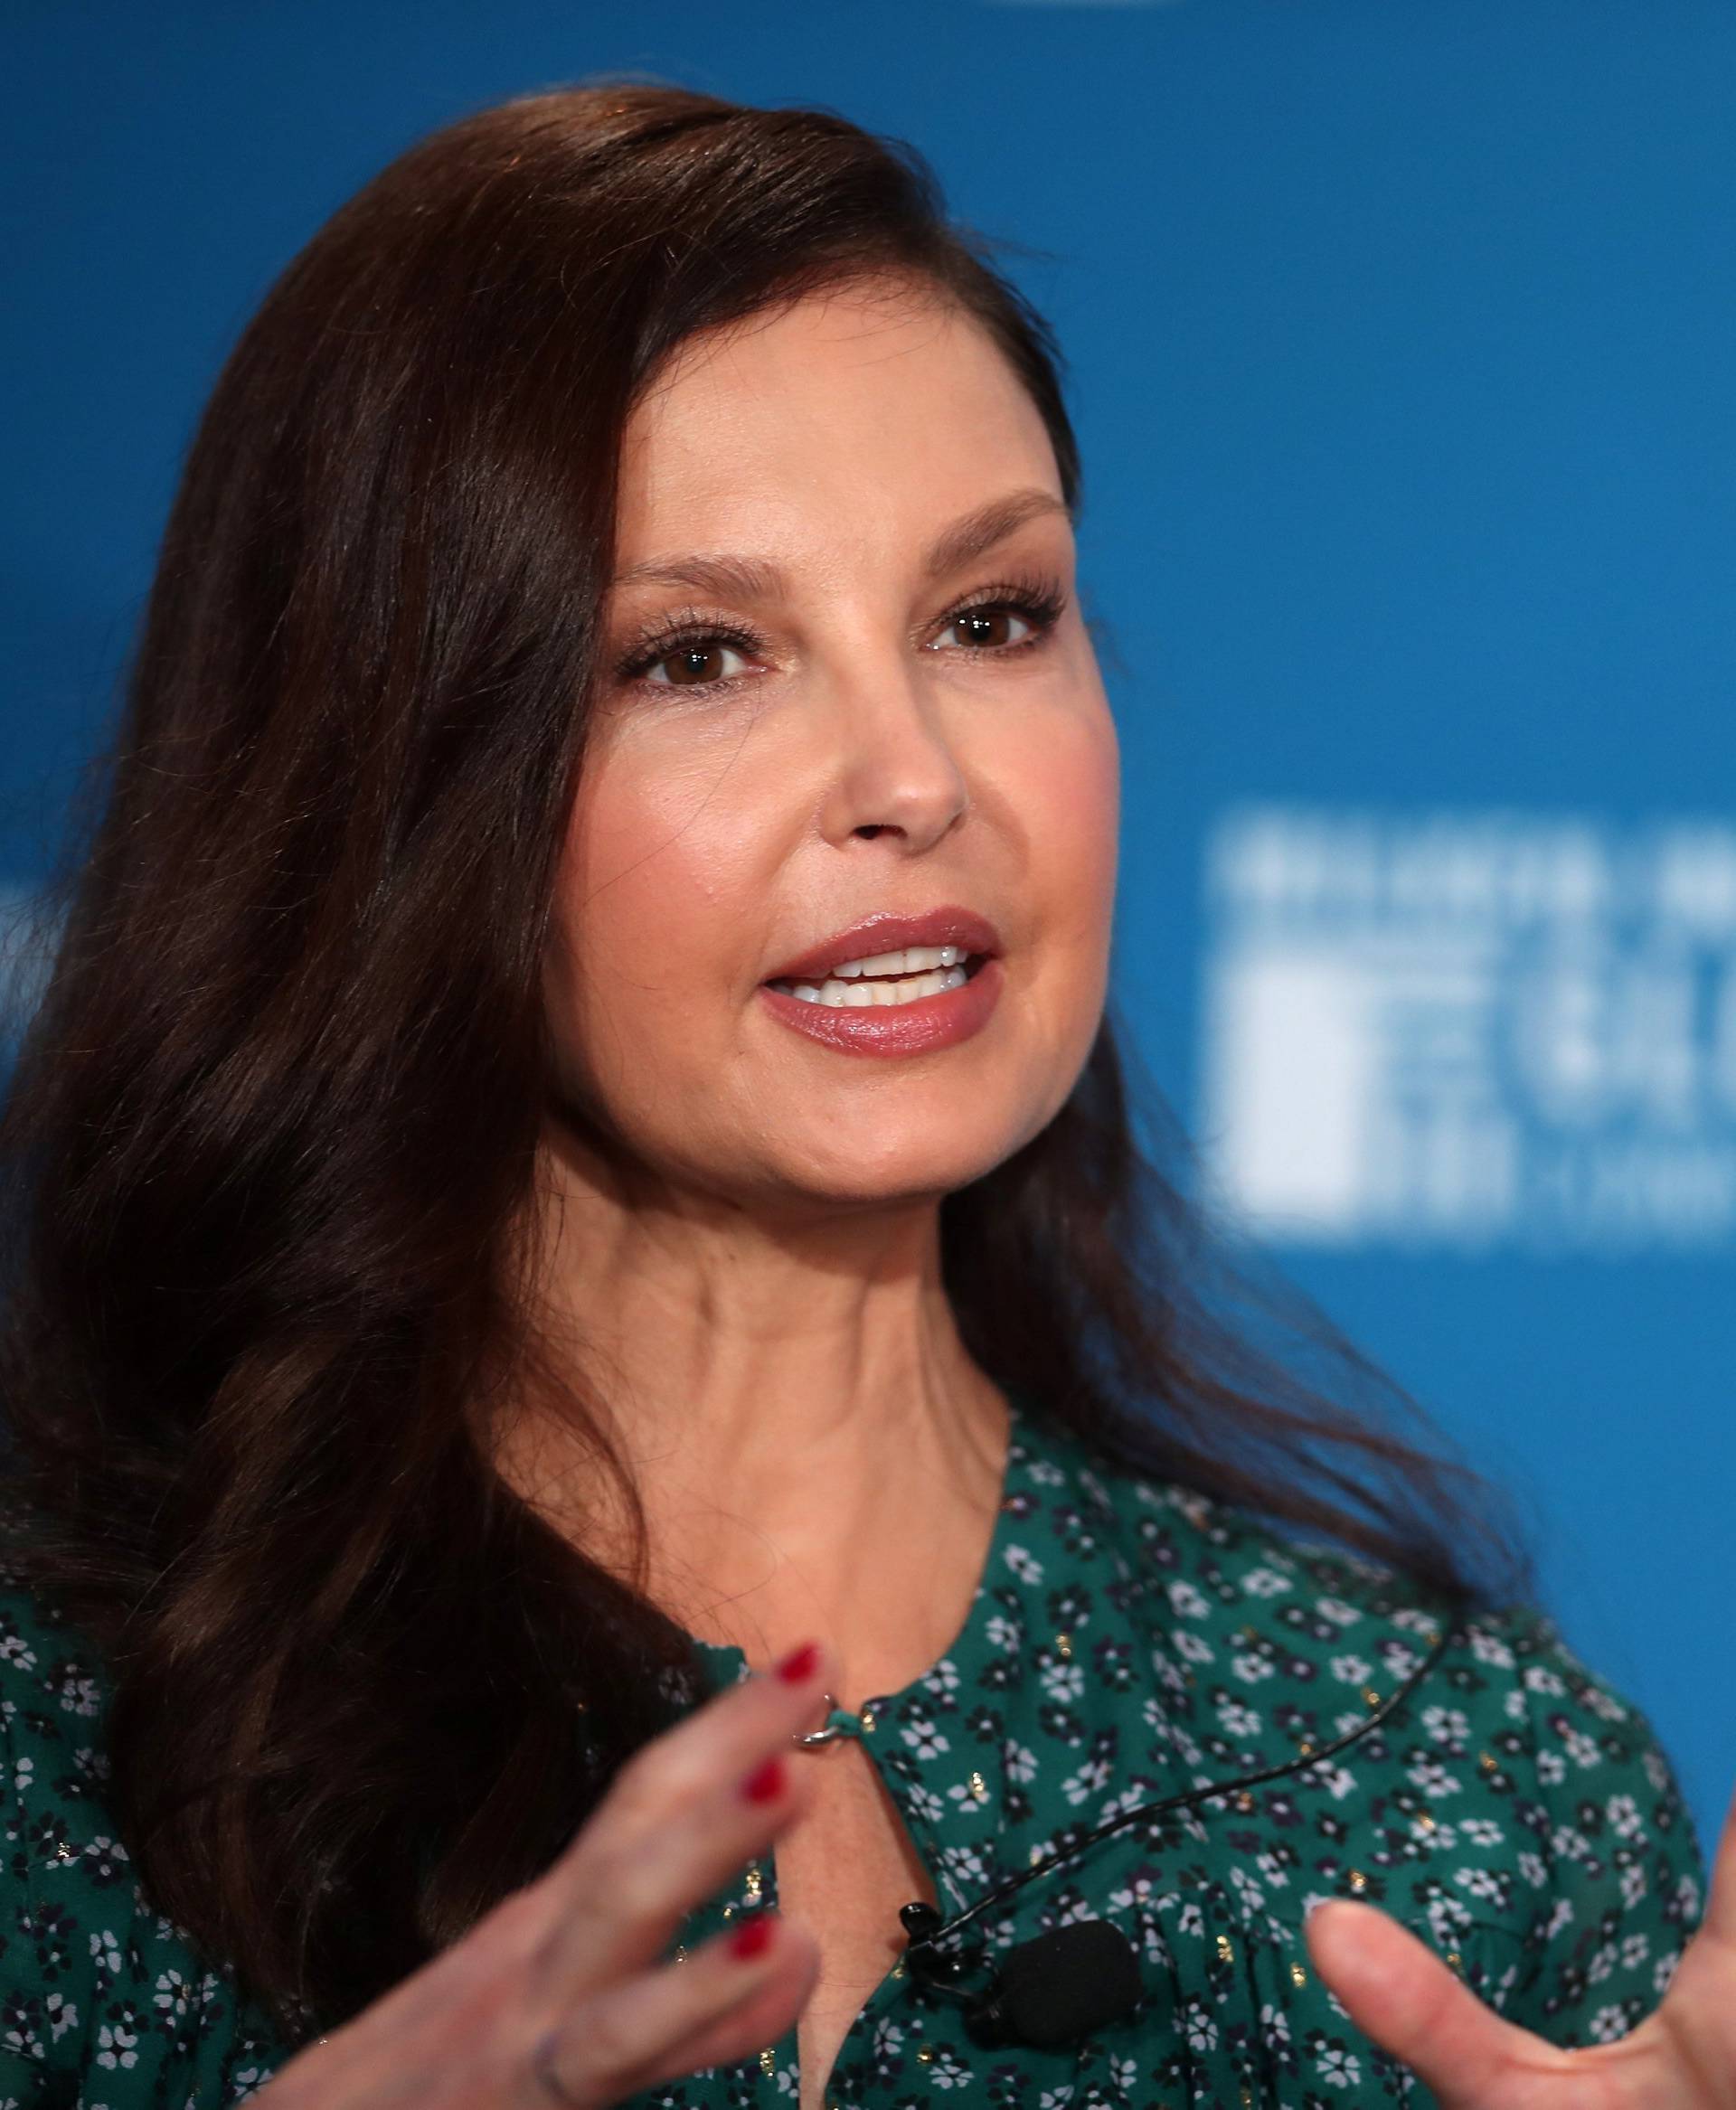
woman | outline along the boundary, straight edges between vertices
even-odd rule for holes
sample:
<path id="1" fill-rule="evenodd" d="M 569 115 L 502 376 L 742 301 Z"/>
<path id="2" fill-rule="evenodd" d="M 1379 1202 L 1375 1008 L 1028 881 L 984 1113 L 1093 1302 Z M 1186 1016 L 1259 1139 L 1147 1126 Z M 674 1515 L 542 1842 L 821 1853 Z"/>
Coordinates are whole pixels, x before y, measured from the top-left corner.
<path id="1" fill-rule="evenodd" d="M 839 120 L 637 86 L 546 95 L 479 115 L 410 151 L 335 216 L 275 287 L 217 384 L 169 526 L 112 775 L 6 1112 L 11 1563 L 0 1670 L 10 1791 L 0 2100 L 457 2110 L 569 2103 L 1157 2103 L 1712 2104 L 1736 2090 L 1730 1876 L 1698 1938 L 1700 1862 L 1668 1766 L 1637 1714 L 1581 1668 L 1477 1553 L 1477 1494 L 1229 1328 L 1181 1203 L 1139 1165 L 1104 1013 L 1117 839 L 1116 740 L 1072 577 L 1078 465 L 1043 327 L 939 212 L 919 165 Z"/>

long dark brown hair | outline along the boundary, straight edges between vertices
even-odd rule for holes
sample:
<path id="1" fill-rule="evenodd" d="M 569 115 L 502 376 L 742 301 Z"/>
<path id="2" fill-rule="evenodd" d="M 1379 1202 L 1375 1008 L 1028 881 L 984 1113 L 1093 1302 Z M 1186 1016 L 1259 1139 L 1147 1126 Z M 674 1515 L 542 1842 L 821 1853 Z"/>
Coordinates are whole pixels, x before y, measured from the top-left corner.
<path id="1" fill-rule="evenodd" d="M 581 762 L 624 423 L 649 379 L 684 339 L 844 279 L 892 273 L 937 290 L 988 331 L 1044 418 L 1070 504 L 1080 480 L 1050 333 L 976 240 L 949 224 L 921 160 L 826 112 L 748 108 L 665 87 L 612 84 L 534 96 L 479 113 L 415 146 L 344 206 L 285 270 L 226 363 L 190 450 L 131 671 L 125 713 L 65 862 L 57 952 L 0 1120 L 10 1564 L 107 1663 L 112 1815 L 151 1898 L 289 2028 L 353 2014 L 550 1864 L 621 1763 L 692 1691 L 690 1644 L 636 1582 L 590 1559 L 502 1483 L 489 1433 L 537 1360 L 516 1290 L 547 1063 L 539 978 L 556 857 Z M 1394 1422 L 1410 1404 L 1299 1301 L 1237 1300 L 1249 1279 L 1136 1130 L 1108 1022 L 1069 1102 L 1040 1137 L 942 1207 L 943 1266 L 966 1343 L 981 1368 L 1118 1460 L 1381 1559 L 1448 1598 L 1488 1590 L 1486 1502 Z M 565 1409 L 617 1474 L 597 1418 L 571 1395 Z"/>

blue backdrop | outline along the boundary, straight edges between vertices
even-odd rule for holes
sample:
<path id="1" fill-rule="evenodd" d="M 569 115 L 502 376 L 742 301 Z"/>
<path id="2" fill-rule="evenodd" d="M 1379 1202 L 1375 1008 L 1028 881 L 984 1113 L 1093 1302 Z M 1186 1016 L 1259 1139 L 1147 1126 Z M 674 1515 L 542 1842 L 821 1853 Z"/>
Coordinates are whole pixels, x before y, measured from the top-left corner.
<path id="1" fill-rule="evenodd" d="M 986 0 L 856 5 L 307 0 L 289 5 L 13 4 L 5 147 L 12 293 L 5 317 L 5 673 L 0 696 L 0 885 L 24 896 L 45 863 L 77 762 L 100 735 L 184 441 L 228 344 L 271 278 L 331 209 L 412 137 L 473 106 L 603 69 L 630 68 L 752 101 L 820 101 L 924 149 L 966 220 L 1041 250 L 1013 266 L 1068 348 L 1089 476 L 1083 550 L 1089 600 L 1109 629 L 1128 786 L 1116 1002 L 1151 1072 L 1200 1140 L 1217 1199 L 1535 1513 L 1549 1597 L 1571 1641 L 1646 1707 L 1678 1760 L 1707 1842 L 1736 1772 L 1736 1688 L 1726 1623 L 1736 1273 L 1736 498 L 1731 340 L 1736 316 L 1736 13 L 1720 0 L 1184 0 L 1170 5 Z"/>

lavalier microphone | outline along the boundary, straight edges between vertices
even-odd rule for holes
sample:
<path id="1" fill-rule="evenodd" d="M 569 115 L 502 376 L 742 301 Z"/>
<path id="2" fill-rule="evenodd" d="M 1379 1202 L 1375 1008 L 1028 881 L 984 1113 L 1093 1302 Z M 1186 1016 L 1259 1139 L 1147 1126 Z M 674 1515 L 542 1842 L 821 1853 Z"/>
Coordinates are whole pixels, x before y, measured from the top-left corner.
<path id="1" fill-rule="evenodd" d="M 965 1997 L 964 2022 L 975 2039 L 987 2047 L 1015 2042 L 1047 2049 L 1080 2039 L 1137 2008 L 1144 1993 L 1134 1950 L 1122 1932 L 1108 1921 L 1093 1918 L 1064 1924 L 1013 1947 L 1000 1961 L 983 1991 Z M 958 1980 L 983 1960 L 978 1954 L 950 1957 L 924 1945 L 924 1933 L 941 1925 L 940 1913 L 924 1902 L 901 1907 L 901 1918 L 914 1937 L 907 1953 L 911 1972 L 938 1992 L 958 1996 Z"/>

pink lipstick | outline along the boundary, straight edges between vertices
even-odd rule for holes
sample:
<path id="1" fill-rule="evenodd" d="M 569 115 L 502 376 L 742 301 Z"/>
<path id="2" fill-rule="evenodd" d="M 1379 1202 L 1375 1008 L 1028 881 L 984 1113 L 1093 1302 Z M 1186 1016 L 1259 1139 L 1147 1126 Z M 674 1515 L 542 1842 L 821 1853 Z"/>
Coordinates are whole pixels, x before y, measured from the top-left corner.
<path id="1" fill-rule="evenodd" d="M 991 922 L 975 912 L 948 904 L 915 916 L 882 913 L 863 918 L 787 961 L 761 984 L 760 994 L 779 1022 L 838 1051 L 888 1055 L 915 1054 L 955 1045 L 979 1031 L 992 1014 L 1004 980 L 999 937 Z M 909 958 L 913 947 L 938 957 Z"/>

